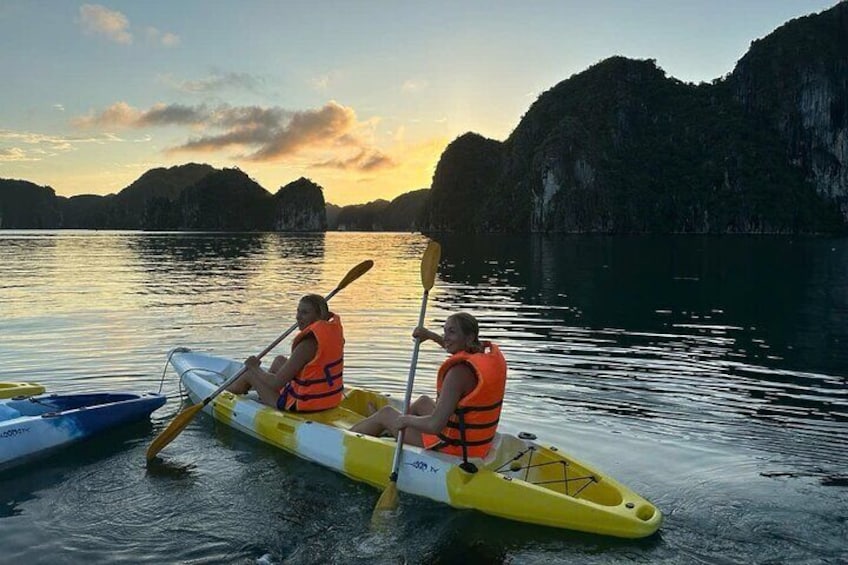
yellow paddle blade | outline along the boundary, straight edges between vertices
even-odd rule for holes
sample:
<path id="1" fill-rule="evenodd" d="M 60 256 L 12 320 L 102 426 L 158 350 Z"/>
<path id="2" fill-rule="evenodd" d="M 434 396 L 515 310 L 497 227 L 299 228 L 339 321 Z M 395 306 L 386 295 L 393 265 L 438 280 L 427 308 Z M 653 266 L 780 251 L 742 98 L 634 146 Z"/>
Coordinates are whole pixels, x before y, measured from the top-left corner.
<path id="1" fill-rule="evenodd" d="M 343 289 L 351 283 L 360 277 L 373 267 L 374 262 L 371 260 L 365 260 L 350 270 L 337 287 L 338 290 Z"/>
<path id="2" fill-rule="evenodd" d="M 421 270 L 422 283 L 425 290 L 428 291 L 433 287 L 440 257 L 441 251 L 440 245 L 434 241 L 430 241 L 422 257 Z"/>
<path id="3" fill-rule="evenodd" d="M 174 439 L 190 422 L 199 411 L 203 408 L 204 404 L 202 402 L 193 405 L 180 412 L 171 422 L 153 441 L 148 448 L 146 454 L 146 458 L 148 462 L 152 461 L 160 451 Z"/>
<path id="4" fill-rule="evenodd" d="M 398 492 L 396 482 L 390 481 L 388 485 L 379 498 L 372 515 L 372 523 L 377 523 L 383 518 L 385 513 L 393 511 L 397 509 L 399 502 Z"/>

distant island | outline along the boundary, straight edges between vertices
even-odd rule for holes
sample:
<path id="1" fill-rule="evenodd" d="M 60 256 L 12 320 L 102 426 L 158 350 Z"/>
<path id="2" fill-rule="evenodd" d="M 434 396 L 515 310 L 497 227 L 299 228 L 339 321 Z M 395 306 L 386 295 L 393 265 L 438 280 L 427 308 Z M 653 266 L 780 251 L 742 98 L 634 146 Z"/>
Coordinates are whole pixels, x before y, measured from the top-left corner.
<path id="1" fill-rule="evenodd" d="M 152 169 L 115 195 L 59 197 L 52 188 L 20 180 L 0 179 L 0 228 L 288 231 L 358 230 L 442 232 L 585 233 L 844 233 L 848 230 L 848 0 L 820 13 L 792 20 L 752 45 L 730 73 L 709 83 L 689 84 L 667 77 L 654 61 L 611 57 L 557 84 L 534 102 L 509 137 L 503 143 L 469 132 L 454 140 L 441 155 L 430 188 L 410 191 L 393 200 L 341 207 L 326 203 L 320 186 L 303 177 L 271 193 L 237 168 L 219 170 L 203 163 Z"/>
<path id="2" fill-rule="evenodd" d="M 190 163 L 182 166 L 151 169 L 118 193 L 104 196 L 86 195 L 67 197 L 56 196 L 53 189 L 20 180 L 0 179 L 0 229 L 113 229 L 233 231 L 288 231 L 301 232 L 335 230 L 374 231 L 417 231 L 421 229 L 420 219 L 429 190 L 423 189 L 403 194 L 392 201 L 378 200 L 365 204 L 340 207 L 325 202 L 322 187 L 305 178 L 295 180 L 272 194 L 238 168 L 220 170 L 205 164 Z"/>

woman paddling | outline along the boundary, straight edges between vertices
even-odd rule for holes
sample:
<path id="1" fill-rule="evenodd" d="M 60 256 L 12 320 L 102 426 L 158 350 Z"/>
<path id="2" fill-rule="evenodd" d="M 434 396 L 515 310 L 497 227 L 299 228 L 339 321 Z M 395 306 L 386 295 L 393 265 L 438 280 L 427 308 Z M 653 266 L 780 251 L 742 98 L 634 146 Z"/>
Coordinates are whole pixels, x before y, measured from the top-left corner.
<path id="1" fill-rule="evenodd" d="M 468 313 L 457 313 L 447 318 L 444 325 L 444 337 L 422 327 L 414 329 L 413 336 L 423 341 L 432 340 L 451 354 L 439 369 L 436 381 L 437 401 L 423 395 L 410 405 L 409 414 L 403 415 L 388 405 L 351 427 L 352 432 L 375 436 L 388 432 L 396 437 L 400 429 L 405 429 L 405 443 L 464 457 L 484 457 L 489 450 L 496 431 L 504 395 L 507 369 L 505 360 L 498 347 L 490 342 L 480 342 L 478 337 L 479 329 L 477 320 Z"/>
<path id="2" fill-rule="evenodd" d="M 287 358 L 281 355 L 276 357 L 268 371 L 263 370 L 258 359 L 254 355 L 244 360 L 248 370 L 226 390 L 242 395 L 252 388 L 256 390 L 262 403 L 283 410 L 302 412 L 320 411 L 336 407 L 341 402 L 343 386 L 343 351 L 344 343 L 343 330 L 339 316 L 329 311 L 326 300 L 319 295 L 307 294 L 300 299 L 296 315 L 299 332 L 293 341 L 291 356 Z"/>

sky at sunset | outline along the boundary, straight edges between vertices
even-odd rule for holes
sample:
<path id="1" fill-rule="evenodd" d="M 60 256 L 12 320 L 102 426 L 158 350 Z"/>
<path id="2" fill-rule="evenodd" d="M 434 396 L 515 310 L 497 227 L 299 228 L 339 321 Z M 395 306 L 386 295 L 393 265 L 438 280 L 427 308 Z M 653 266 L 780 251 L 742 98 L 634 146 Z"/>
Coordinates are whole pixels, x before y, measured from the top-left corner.
<path id="1" fill-rule="evenodd" d="M 83 3 L 61 0 L 0 0 L 0 178 L 15 178 L 53 187 L 58 195 L 114 193 L 122 189 L 150 168 L 198 162 L 221 168 L 237 166 L 271 192 L 304 175 L 323 186 L 326 201 L 341 205 L 366 202 L 429 186 L 439 156 L 449 142 L 467 131 L 504 141 L 535 99 L 553 85 L 611 55 L 655 59 L 668 75 L 687 82 L 711 81 L 731 71 L 752 40 L 763 37 L 790 19 L 830 8 L 836 1 L 796 0 L 647 0 L 397 1 L 147 0 Z"/>

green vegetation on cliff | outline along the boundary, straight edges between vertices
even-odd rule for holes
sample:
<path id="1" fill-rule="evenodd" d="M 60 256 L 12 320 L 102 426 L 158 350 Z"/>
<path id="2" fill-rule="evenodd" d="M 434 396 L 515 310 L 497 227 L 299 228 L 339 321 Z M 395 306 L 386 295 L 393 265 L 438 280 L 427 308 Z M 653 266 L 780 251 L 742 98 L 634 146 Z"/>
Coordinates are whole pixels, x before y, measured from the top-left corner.
<path id="1" fill-rule="evenodd" d="M 453 141 L 442 154 L 434 174 L 430 197 L 425 206 L 426 228 L 438 231 L 486 231 L 497 230 L 500 226 L 496 219 L 494 224 L 485 209 L 490 206 L 495 189 L 503 167 L 503 148 L 501 143 L 472 133 L 468 133 Z"/>
<path id="2" fill-rule="evenodd" d="M 59 215 L 57 202 L 54 190 L 46 186 L 40 186 L 24 180 L 0 179 L 0 229 L 38 229 L 54 227 L 58 221 Z"/>
<path id="3" fill-rule="evenodd" d="M 179 209 L 181 213 L 180 229 L 227 231 L 272 231 L 275 218 L 275 209 L 272 195 L 266 190 L 238 169 L 224 169 L 205 176 L 198 182 L 182 191 L 179 200 Z"/>
<path id="4" fill-rule="evenodd" d="M 221 170 L 193 163 L 187 165 L 150 170 L 117 194 L 57 197 L 52 189 L 24 181 L 0 179 L 0 228 L 34 229 L 38 228 L 182 230 L 269 231 L 322 231 L 337 228 L 341 216 L 343 229 L 415 231 L 421 224 L 421 212 L 430 189 L 423 189 L 401 195 L 391 202 L 380 200 L 365 205 L 340 207 L 325 203 L 322 187 L 307 178 L 301 178 L 282 187 L 273 195 L 237 168 Z"/>
<path id="5" fill-rule="evenodd" d="M 327 227 L 327 221 L 323 191 L 320 186 L 308 179 L 301 177 L 301 178 L 281 188 L 275 195 L 277 206 L 276 229 L 282 231 L 324 231 Z"/>
<path id="6" fill-rule="evenodd" d="M 326 210 L 328 229 L 334 230 L 361 231 L 419 231 L 424 222 L 423 212 L 430 193 L 430 189 L 419 189 L 400 195 L 390 202 L 380 199 L 364 204 L 340 207 L 328 203 Z"/>
<path id="7" fill-rule="evenodd" d="M 442 155 L 433 182 L 425 229 L 437 231 L 513 231 L 639 233 L 649 232 L 718 233 L 789 233 L 844 231 L 848 217 L 848 104 L 848 3 L 844 2 L 825 12 L 790 22 L 765 39 L 754 43 L 731 77 L 693 86 L 669 77 L 651 61 L 611 57 L 562 82 L 540 96 L 501 147 L 472 133 L 458 138 Z M 495 165 L 498 150 L 503 155 L 501 167 Z"/>
<path id="8" fill-rule="evenodd" d="M 427 229 L 454 231 L 519 231 L 641 233 L 649 232 L 716 233 L 787 233 L 832 231 L 840 228 L 842 220 L 834 203 L 820 196 L 801 170 L 787 159 L 783 141 L 735 101 L 727 82 L 693 85 L 667 78 L 652 60 L 638 61 L 614 56 L 565 81 L 540 96 L 501 148 L 467 135 L 455 141 L 444 153 L 434 176 Z M 503 166 L 495 167 L 497 151 L 503 151 Z"/>
<path id="9" fill-rule="evenodd" d="M 822 13 L 793 20 L 762 39 L 752 42 L 750 49 L 739 62 L 728 81 L 736 100 L 782 141 L 788 160 L 804 172 L 805 178 L 815 185 L 818 193 L 833 201 L 840 207 L 843 217 L 848 218 L 848 106 L 848 2 L 843 2 Z"/>

